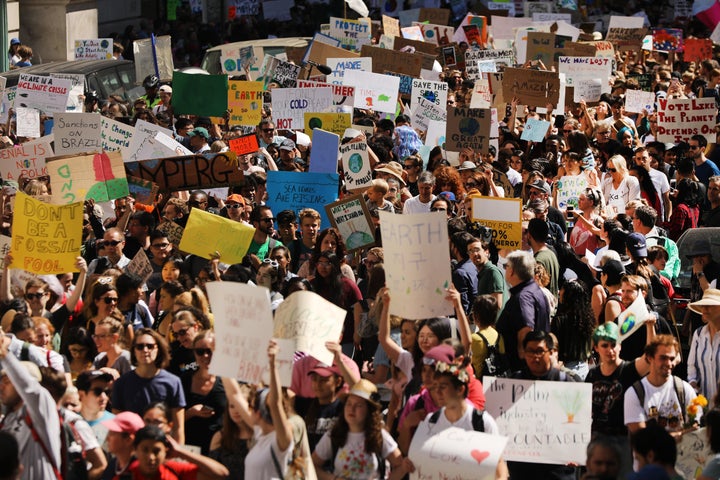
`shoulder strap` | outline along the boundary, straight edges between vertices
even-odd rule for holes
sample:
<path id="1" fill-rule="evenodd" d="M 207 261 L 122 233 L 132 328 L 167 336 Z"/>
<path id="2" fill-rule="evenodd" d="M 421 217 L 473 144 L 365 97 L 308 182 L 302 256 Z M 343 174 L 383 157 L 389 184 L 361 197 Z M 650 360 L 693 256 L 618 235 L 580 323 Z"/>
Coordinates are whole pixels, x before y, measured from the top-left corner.
<path id="1" fill-rule="evenodd" d="M 22 361 L 29 361 L 29 349 L 30 343 L 26 341 L 24 341 L 22 347 L 20 357 L 21 362 Z"/>
<path id="2" fill-rule="evenodd" d="M 639 400 L 639 402 L 642 408 L 644 406 L 645 392 L 644 388 L 641 382 L 641 380 L 638 380 L 633 383 L 632 387 L 634 390 Z"/>
<path id="3" fill-rule="evenodd" d="M 685 401 L 685 391 L 682 379 L 674 375 L 673 376 L 674 388 L 677 396 L 682 417 L 683 422 L 684 424 L 686 420 L 685 415 L 686 408 Z"/>
<path id="4" fill-rule="evenodd" d="M 484 427 L 483 413 L 485 412 L 474 407 L 472 415 L 472 423 L 474 431 L 479 432 L 484 432 Z"/>
<path id="5" fill-rule="evenodd" d="M 271 444 L 270 448 L 271 456 L 279 479 L 283 479 L 284 477 L 282 473 L 282 469 L 274 451 Z"/>
<path id="6" fill-rule="evenodd" d="M 268 248 L 268 257 L 270 252 L 278 243 L 277 240 L 271 237 L 269 237 Z"/>
<path id="7" fill-rule="evenodd" d="M 424 398 L 421 393 L 421 395 L 418 398 L 415 405 L 415 410 L 421 410 L 425 408 L 425 402 Z"/>
<path id="8" fill-rule="evenodd" d="M 432 414 L 429 420 L 429 423 L 432 424 L 436 424 L 440 417 L 441 411 L 442 410 L 438 410 Z"/>
<path id="9" fill-rule="evenodd" d="M 54 463 L 54 459 L 49 450 L 42 440 L 34 426 L 30 415 L 27 409 L 25 413 L 24 419 L 30 429 L 33 438 L 40 446 L 48 460 L 49 461 L 55 475 L 58 480 L 62 480 L 62 475 L 58 468 Z M 61 418 L 59 411 L 57 415 Z M 62 425 L 62 418 L 61 421 L 61 427 Z"/>

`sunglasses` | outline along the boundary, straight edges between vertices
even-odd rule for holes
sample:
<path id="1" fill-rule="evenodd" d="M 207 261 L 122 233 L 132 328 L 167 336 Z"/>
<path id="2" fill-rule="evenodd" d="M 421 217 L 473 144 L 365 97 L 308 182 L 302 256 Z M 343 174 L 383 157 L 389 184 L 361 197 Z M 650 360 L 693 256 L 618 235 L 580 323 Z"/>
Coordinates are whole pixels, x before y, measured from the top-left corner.
<path id="1" fill-rule="evenodd" d="M 181 329 L 177 331 L 173 331 L 173 334 L 177 337 L 184 337 L 187 333 L 190 328 L 190 327 L 182 329 Z"/>
<path id="2" fill-rule="evenodd" d="M 157 346 L 157 344 L 153 343 L 139 343 L 134 346 L 135 350 L 139 351 L 150 350 L 150 351 L 154 350 Z"/>
<path id="3" fill-rule="evenodd" d="M 275 129 L 263 129 L 261 130 L 265 133 L 271 133 L 275 131 Z"/>
<path id="4" fill-rule="evenodd" d="M 28 300 L 32 300 L 36 299 L 38 300 L 45 296 L 45 293 L 29 293 L 25 295 L 25 298 Z"/>
<path id="5" fill-rule="evenodd" d="M 157 244 L 151 244 L 151 246 L 152 248 L 163 249 L 167 248 L 170 244 L 171 243 L 161 243 Z"/>
<path id="6" fill-rule="evenodd" d="M 104 303 L 109 305 L 110 304 L 119 302 L 118 301 L 118 297 L 104 297 L 101 299 L 105 302 Z"/>
<path id="7" fill-rule="evenodd" d="M 209 348 L 196 348 L 195 347 L 194 352 L 197 356 L 211 356 L 213 355 L 213 351 Z"/>
<path id="8" fill-rule="evenodd" d="M 268 222 L 273 223 L 276 219 L 274 217 L 270 217 L 268 218 L 263 218 L 259 220 L 263 222 Z"/>
<path id="9" fill-rule="evenodd" d="M 96 396 L 100 397 L 103 393 L 110 397 L 111 393 L 111 389 L 107 388 L 97 387 L 95 387 L 88 390 L 93 393 Z"/>
<path id="10" fill-rule="evenodd" d="M 228 204 L 225 206 L 229 209 L 237 209 L 244 208 L 244 205 L 240 204 Z"/>
<path id="11" fill-rule="evenodd" d="M 114 247 L 119 245 L 119 244 L 123 243 L 122 241 L 112 240 L 110 241 L 105 241 L 104 244 L 106 246 L 110 246 Z"/>
<path id="12" fill-rule="evenodd" d="M 479 185 L 478 184 L 473 182 L 469 182 L 465 184 L 465 187 L 469 189 L 474 188 L 475 188 Z"/>
<path id="13" fill-rule="evenodd" d="M 406 170 L 411 169 L 415 167 L 415 165 L 409 165 L 405 164 L 404 166 L 403 164 L 403 169 Z"/>
<path id="14" fill-rule="evenodd" d="M 276 269 L 279 268 L 279 264 L 276 260 L 265 258 L 262 263 L 265 265 L 270 265 L 271 267 Z"/>
<path id="15" fill-rule="evenodd" d="M 616 173 L 617 171 L 617 169 L 613 168 L 608 168 L 607 171 L 611 173 Z"/>

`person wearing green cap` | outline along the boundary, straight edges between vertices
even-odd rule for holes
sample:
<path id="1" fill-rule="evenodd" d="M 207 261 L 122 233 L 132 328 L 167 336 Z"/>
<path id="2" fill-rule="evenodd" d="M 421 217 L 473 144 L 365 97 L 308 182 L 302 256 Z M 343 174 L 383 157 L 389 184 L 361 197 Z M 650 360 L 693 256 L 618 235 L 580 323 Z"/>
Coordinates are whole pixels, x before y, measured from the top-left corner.
<path id="1" fill-rule="evenodd" d="M 627 428 L 624 424 L 624 392 L 649 372 L 650 366 L 644 354 L 632 361 L 623 361 L 620 356 L 621 345 L 618 341 L 619 333 L 619 328 L 616 323 L 610 321 L 597 327 L 594 331 L 592 336 L 593 348 L 599 358 L 598 364 L 590 369 L 585 381 L 592 384 L 592 420 L 591 433 L 596 434 L 602 434 L 615 439 L 620 446 L 623 453 L 622 462 L 622 472 L 632 472 L 632 458 L 630 452 Z M 652 331 L 654 322 L 647 322 L 648 328 Z"/>

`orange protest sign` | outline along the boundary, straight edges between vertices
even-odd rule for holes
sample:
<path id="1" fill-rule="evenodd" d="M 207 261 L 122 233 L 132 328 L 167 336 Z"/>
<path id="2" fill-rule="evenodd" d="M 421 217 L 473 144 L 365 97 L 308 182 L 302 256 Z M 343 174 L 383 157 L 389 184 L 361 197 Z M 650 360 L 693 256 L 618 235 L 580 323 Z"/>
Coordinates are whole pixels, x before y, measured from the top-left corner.
<path id="1" fill-rule="evenodd" d="M 234 152 L 238 155 L 243 155 L 256 152 L 260 149 L 257 137 L 254 133 L 251 134 L 245 135 L 229 140 L 229 146 L 230 150 Z"/>
<path id="2" fill-rule="evenodd" d="M 692 61 L 699 62 L 712 58 L 713 48 L 713 41 L 707 38 L 703 39 L 693 38 L 685 39 L 684 50 L 684 59 L 687 63 Z"/>

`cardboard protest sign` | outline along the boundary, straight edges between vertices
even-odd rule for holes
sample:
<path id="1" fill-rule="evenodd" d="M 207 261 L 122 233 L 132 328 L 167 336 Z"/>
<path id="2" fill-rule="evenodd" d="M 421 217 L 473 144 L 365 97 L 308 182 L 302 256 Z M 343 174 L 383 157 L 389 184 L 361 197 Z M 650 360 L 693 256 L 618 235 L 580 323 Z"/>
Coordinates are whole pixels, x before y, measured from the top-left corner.
<path id="1" fill-rule="evenodd" d="M 633 79 L 638 82 L 640 89 L 645 92 L 652 92 L 652 89 L 654 81 L 652 74 L 636 74 L 634 75 L 628 75 L 628 79 Z"/>
<path id="2" fill-rule="evenodd" d="M 615 320 L 619 327 L 619 333 L 618 342 L 620 343 L 625 339 L 629 337 L 642 326 L 652 315 L 648 310 L 643 296 L 639 295 L 631 305 L 621 312 Z"/>
<path id="3" fill-rule="evenodd" d="M 348 143 L 339 147 L 339 151 L 342 159 L 343 173 L 343 178 L 347 190 L 352 192 L 365 189 L 372 185 L 372 171 L 370 165 L 368 154 L 368 147 L 366 141 L 357 141 Z"/>
<path id="4" fill-rule="evenodd" d="M 98 152 L 102 150 L 101 139 L 101 115 L 98 113 L 56 113 L 53 129 L 53 133 L 55 141 L 55 152 L 57 156 L 91 152 Z"/>
<path id="5" fill-rule="evenodd" d="M 321 216 L 321 228 L 329 227 L 329 222 L 324 210 L 324 206 L 333 202 L 338 198 L 339 175 L 334 173 L 287 172 L 277 171 L 269 171 L 267 181 L 268 199 L 267 204 L 276 212 L 288 209 L 298 212 L 307 207 L 317 210 Z"/>
<path id="6" fill-rule="evenodd" d="M 653 44 L 653 50 L 666 51 L 683 51 L 683 32 L 681 29 L 665 28 L 652 28 Z"/>
<path id="7" fill-rule="evenodd" d="M 684 62 L 699 62 L 710 59 L 712 58 L 713 48 L 713 41 L 706 38 L 702 39 L 696 38 L 687 38 L 684 43 Z"/>
<path id="8" fill-rule="evenodd" d="M 296 88 L 288 88 L 274 89 L 272 93 L 272 105 L 273 119 L 278 129 L 301 129 L 304 125 L 304 114 L 310 112 L 324 112 L 331 109 L 333 102 L 333 96 L 331 88 L 326 87 L 324 88 L 312 88 L 308 89 Z"/>
<path id="9" fill-rule="evenodd" d="M 647 92 L 640 90 L 627 89 L 625 93 L 625 112 L 641 113 L 644 109 L 651 113 L 654 110 L 655 96 L 654 92 Z"/>
<path id="10" fill-rule="evenodd" d="M 488 27 L 487 17 L 475 15 L 468 13 L 460 24 L 458 28 L 457 28 L 452 40 L 458 43 L 466 42 L 470 43 L 468 38 L 466 36 L 465 26 L 476 26 L 478 34 L 477 43 L 481 48 L 487 43 Z"/>
<path id="11" fill-rule="evenodd" d="M 454 46 L 447 47 L 443 47 L 440 58 L 442 64 L 446 67 L 455 67 L 457 64 L 457 54 L 456 50 Z"/>
<path id="12" fill-rule="evenodd" d="M 393 37 L 400 36 L 400 31 L 399 20 L 386 15 L 382 15 L 382 19 L 383 29 L 384 34 Z"/>
<path id="13" fill-rule="evenodd" d="M 344 84 L 355 87 L 354 108 L 369 109 L 376 111 L 395 114 L 400 80 L 396 77 L 389 77 L 384 75 L 368 72 L 352 70 L 345 73 Z"/>
<path id="14" fill-rule="evenodd" d="M 148 160 L 124 163 L 127 174 L 157 183 L 162 191 L 169 191 L 203 189 L 226 186 L 235 183 L 242 183 L 244 177 L 242 172 L 238 168 L 236 161 L 232 161 L 227 153 L 218 153 L 220 154 L 195 155 Z"/>
<path id="15" fill-rule="evenodd" d="M 46 113 L 59 112 L 64 112 L 69 94 L 72 87 L 72 82 L 68 80 L 37 75 L 21 74 L 17 85 L 15 107 L 35 108 Z"/>
<path id="16" fill-rule="evenodd" d="M 413 47 L 415 53 L 421 53 L 434 56 L 437 56 L 437 46 L 433 44 L 420 40 L 404 37 L 397 37 L 393 39 L 392 49 L 397 51 L 402 50 L 409 50 L 404 47 Z"/>
<path id="17" fill-rule="evenodd" d="M 417 319 L 449 315 L 452 311 L 452 305 L 445 299 L 446 289 L 450 287 L 451 277 L 448 244 L 447 217 L 444 212 L 396 215 L 379 210 L 381 231 L 385 256 L 385 267 L 387 284 L 393 297 L 390 307 L 390 314 L 399 315 L 404 318 Z"/>
<path id="18" fill-rule="evenodd" d="M 82 201 L 67 205 L 56 205 L 45 203 L 18 190 L 15 199 L 11 252 L 14 260 L 9 268 L 16 268 L 39 274 L 56 274 L 77 271 L 75 264 L 82 245 L 82 225 L 84 205 Z"/>
<path id="19" fill-rule="evenodd" d="M 3 258 L 0 258 L 0 268 L 5 268 L 4 258 L 10 251 L 12 243 L 12 238 L 4 235 L 0 235 L 0 256 Z"/>
<path id="20" fill-rule="evenodd" d="M 134 127 L 117 121 L 104 116 L 101 116 L 100 139 L 101 148 L 106 151 L 122 151 L 129 148 L 135 131 Z"/>
<path id="21" fill-rule="evenodd" d="M 378 73 L 382 73 L 386 71 L 392 71 L 411 76 L 416 78 L 420 76 L 420 72 L 423 67 L 423 59 L 422 55 L 415 53 L 407 53 L 394 50 L 385 49 L 368 45 L 363 45 L 361 52 L 362 57 L 372 57 L 373 61 L 372 64 L 373 72 Z"/>
<path id="22" fill-rule="evenodd" d="M 303 291 L 298 295 L 292 294 L 276 308 L 274 319 L 273 338 L 293 339 L 294 347 L 293 351 L 303 352 L 328 365 L 333 365 L 333 354 L 325 346 L 326 341 L 337 341 L 342 332 L 346 311 L 313 292 Z"/>
<path id="23" fill-rule="evenodd" d="M 451 12 L 448 8 L 440 8 L 420 7 L 418 14 L 417 21 L 422 22 L 426 22 L 430 24 L 445 25 L 449 24 Z"/>
<path id="24" fill-rule="evenodd" d="M 587 177 L 584 175 L 578 175 L 576 176 L 564 176 L 557 180 L 555 186 L 555 191 L 557 195 L 557 208 L 564 210 L 571 206 L 575 209 L 579 209 L 578 201 L 579 195 L 585 191 L 588 187 Z"/>
<path id="25" fill-rule="evenodd" d="M 530 31 L 527 35 L 528 40 L 527 41 L 526 60 L 537 60 L 542 61 L 545 66 L 549 68 L 555 63 L 554 55 L 555 51 L 555 39 L 556 35 L 552 33 Z"/>
<path id="26" fill-rule="evenodd" d="M 557 73 L 548 71 L 544 71 L 513 68 L 506 68 L 503 73 L 502 88 L 503 86 L 503 97 L 507 100 L 517 96 L 519 104 L 538 107 L 544 107 L 548 104 L 557 105 L 559 100 L 560 90 L 560 80 Z"/>
<path id="27" fill-rule="evenodd" d="M 550 123 L 549 121 L 532 118 L 528 118 L 521 135 L 521 139 L 534 142 L 542 142 L 544 139 L 547 132 L 550 127 Z"/>
<path id="28" fill-rule="evenodd" d="M 0 176 L 5 180 L 11 180 L 18 181 L 21 177 L 31 179 L 43 176 L 48 176 L 48 171 L 46 165 L 46 158 L 55 156 L 51 144 L 53 138 L 51 134 L 32 141 L 13 146 L 13 147 L 0 149 Z"/>
<path id="29" fill-rule="evenodd" d="M 591 436 L 590 429 L 592 421 L 592 385 L 588 383 L 557 382 L 521 380 L 503 378 L 485 377 L 482 382 L 486 398 L 486 411 L 493 416 L 501 434 L 509 438 L 504 454 L 505 460 L 564 465 L 571 462 L 581 465 L 585 463 L 586 448 Z"/>
<path id="30" fill-rule="evenodd" d="M 663 142 L 677 143 L 683 141 L 687 142 L 691 136 L 698 134 L 704 136 L 710 143 L 715 142 L 715 127 L 717 111 L 714 98 L 680 99 L 669 98 L 671 99 L 658 99 L 658 113 L 657 140 Z"/>
<path id="31" fill-rule="evenodd" d="M 416 470 L 410 477 L 414 479 L 432 480 L 457 479 L 476 479 L 487 480 L 494 479 L 497 466 L 508 441 L 507 437 L 451 427 L 438 432 L 429 422 L 422 422 L 418 427 L 413 436 L 408 455 Z"/>
<path id="32" fill-rule="evenodd" d="M 261 118 L 263 99 L 263 82 L 251 82 L 234 80 L 230 80 L 228 91 L 228 108 L 230 111 L 230 125 L 235 125 L 252 126 L 259 125 Z"/>
<path id="33" fill-rule="evenodd" d="M 215 327 L 216 346 L 210 368 L 211 373 L 219 376 L 231 378 L 250 383 L 261 383 L 268 368 L 267 350 L 269 341 L 272 337 L 273 320 L 269 297 L 267 289 L 247 284 L 231 282 L 209 282 L 206 286 L 210 303 L 217 323 Z"/>
<path id="34" fill-rule="evenodd" d="M 606 40 L 615 46 L 615 48 L 621 51 L 630 50 L 638 50 L 642 45 L 643 39 L 647 34 L 647 29 L 641 27 L 639 28 L 615 28 L 609 29 L 606 38 Z"/>
<path id="35" fill-rule="evenodd" d="M 188 74 L 175 71 L 173 75 L 173 109 L 175 114 L 191 114 L 203 116 L 223 117 L 228 109 L 228 75 L 208 75 Z"/>
<path id="36" fill-rule="evenodd" d="M 492 230 L 492 241 L 498 249 L 516 250 L 522 248 L 522 200 L 514 198 L 505 198 L 474 196 L 472 200 L 472 207 L 471 218 Z"/>
<path id="37" fill-rule="evenodd" d="M 330 28 L 329 35 L 334 38 L 340 40 L 342 47 L 351 50 L 360 50 L 362 45 L 369 44 L 371 39 L 371 26 L 369 21 L 363 18 L 355 20 L 345 18 L 329 17 Z"/>
<path id="38" fill-rule="evenodd" d="M 159 186 L 152 182 L 135 177 L 129 176 L 127 178 L 128 182 L 129 194 L 134 197 L 137 202 L 147 205 L 152 205 L 155 201 L 159 190 Z"/>
<path id="39" fill-rule="evenodd" d="M 515 62 L 514 50 L 508 49 L 504 50 L 467 50 L 465 53 L 466 68 L 469 69 L 468 74 L 469 79 L 472 73 L 474 79 L 478 77 L 475 65 L 477 61 L 486 60 L 493 60 L 495 64 L 504 67 L 513 66 Z"/>
<path id="40" fill-rule="evenodd" d="M 168 35 L 154 37 L 154 48 L 152 38 L 137 40 L 133 41 L 133 48 L 136 76 L 137 80 L 140 82 L 149 75 L 158 74 L 161 81 L 169 81 L 173 79 L 174 67 L 171 42 L 171 37 Z M 157 63 L 157 73 L 155 66 Z"/>
<path id="41" fill-rule="evenodd" d="M 454 27 L 450 26 L 433 24 L 431 23 L 420 23 L 418 25 L 421 29 L 425 42 L 440 46 L 450 44 L 454 35 Z"/>
<path id="42" fill-rule="evenodd" d="M 413 110 L 411 120 L 413 127 L 419 130 L 424 131 L 428 130 L 431 121 L 447 122 L 447 112 L 445 108 L 436 105 L 423 98 L 421 98 L 418 105 Z"/>
<path id="43" fill-rule="evenodd" d="M 74 60 L 104 60 L 113 58 L 113 42 L 112 38 L 99 38 L 97 39 L 75 40 L 74 43 Z"/>
<path id="44" fill-rule="evenodd" d="M 361 194 L 345 197 L 341 200 L 325 206 L 325 210 L 332 225 L 335 228 L 341 233 L 348 251 L 353 251 L 369 247 L 375 244 L 375 228 L 370 218 L 370 214 L 367 208 L 366 202 Z"/>
<path id="45" fill-rule="evenodd" d="M 40 137 L 40 114 L 39 110 L 32 108 L 16 107 L 16 133 L 18 137 L 36 138 Z"/>
<path id="46" fill-rule="evenodd" d="M 331 132 L 317 128 L 312 128 L 312 133 L 313 147 L 310 153 L 310 162 L 309 171 L 313 173 L 324 173 L 337 174 L 338 168 L 338 156 L 340 141 L 340 134 Z M 306 132 L 308 131 L 306 126 Z"/>
<path id="47" fill-rule="evenodd" d="M 91 199 L 97 202 L 103 202 L 127 196 L 129 192 L 128 185 L 122 159 L 120 152 L 102 152 L 75 156 L 71 155 L 48 158 L 46 162 L 53 189 L 53 202 L 60 204 L 68 204 Z"/>
<path id="48" fill-rule="evenodd" d="M 372 58 L 368 57 L 355 57 L 351 58 L 327 58 L 327 66 L 332 69 L 332 73 L 326 77 L 328 83 L 342 84 L 345 71 L 350 70 L 372 71 Z"/>
<path id="49" fill-rule="evenodd" d="M 438 106 L 443 107 L 447 106 L 447 97 L 449 88 L 449 84 L 446 82 L 438 82 L 419 79 L 413 79 L 412 83 L 411 104 L 414 108 L 419 103 L 419 99 L 423 98 Z"/>
<path id="50" fill-rule="evenodd" d="M 297 80 L 297 88 L 319 88 L 328 87 L 332 88 L 333 94 L 333 105 L 336 107 L 352 107 L 354 103 L 354 96 L 355 90 L 352 86 L 333 84 L 303 80 Z"/>
<path id="51" fill-rule="evenodd" d="M 320 64 L 327 64 L 327 58 L 344 58 L 361 56 L 354 52 L 351 52 L 345 49 L 328 44 L 323 42 L 313 41 L 308 48 L 306 55 L 306 59 Z M 369 55 L 362 54 L 364 57 Z"/>
<path id="52" fill-rule="evenodd" d="M 239 222 L 203 211 L 197 208 L 193 208 L 190 213 L 178 248 L 185 252 L 197 255 L 203 258 L 210 259 L 214 255 L 219 254 L 221 262 L 229 264 L 241 263 L 243 258 L 246 254 L 255 232 L 254 228 Z"/>
<path id="53" fill-rule="evenodd" d="M 245 135 L 231 139 L 228 143 L 229 149 L 238 155 L 243 155 L 257 152 L 260 148 L 256 133 L 250 133 L 252 134 Z"/>
<path id="54" fill-rule="evenodd" d="M 292 64 L 266 54 L 264 60 L 260 73 L 262 80 L 264 89 L 267 90 L 270 84 L 274 83 L 283 88 L 291 88 L 295 87 L 301 68 L 299 65 Z"/>
<path id="55" fill-rule="evenodd" d="M 449 107 L 447 119 L 447 135 L 445 147 L 446 150 L 459 152 L 465 148 L 470 148 L 477 151 L 487 152 L 489 146 L 491 113 L 489 109 L 479 109 L 459 108 Z"/>
<path id="56" fill-rule="evenodd" d="M 642 28 L 644 23 L 643 17 L 635 16 L 624 16 L 612 15 L 609 20 L 608 29 L 617 28 Z"/>
<path id="57" fill-rule="evenodd" d="M 184 228 L 177 223 L 173 221 L 164 220 L 160 222 L 157 226 L 157 230 L 161 230 L 166 234 L 169 241 L 175 246 L 179 246 L 183 236 Z"/>
<path id="58" fill-rule="evenodd" d="M 313 139 L 313 134 L 315 129 L 322 129 L 338 135 L 343 135 L 346 129 L 351 127 L 352 117 L 351 113 L 304 113 L 304 128 L 306 133 Z M 313 145 L 314 150 L 315 145 Z"/>
<path id="59" fill-rule="evenodd" d="M 139 276 L 145 283 L 154 270 L 144 250 L 141 248 L 136 254 L 124 270 L 128 273 L 132 273 Z"/>

